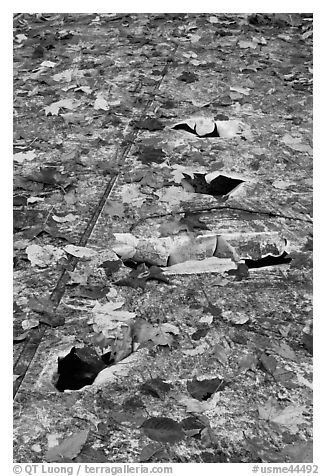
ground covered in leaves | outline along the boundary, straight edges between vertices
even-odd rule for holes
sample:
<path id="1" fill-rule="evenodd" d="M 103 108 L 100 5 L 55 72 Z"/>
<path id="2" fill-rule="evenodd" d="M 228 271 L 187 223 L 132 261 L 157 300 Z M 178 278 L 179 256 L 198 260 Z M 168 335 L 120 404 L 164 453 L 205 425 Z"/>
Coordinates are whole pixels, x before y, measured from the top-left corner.
<path id="1" fill-rule="evenodd" d="M 17 462 L 312 462 L 312 15 L 154 14 L 18 14 L 14 20 L 14 395 L 14 455 Z"/>

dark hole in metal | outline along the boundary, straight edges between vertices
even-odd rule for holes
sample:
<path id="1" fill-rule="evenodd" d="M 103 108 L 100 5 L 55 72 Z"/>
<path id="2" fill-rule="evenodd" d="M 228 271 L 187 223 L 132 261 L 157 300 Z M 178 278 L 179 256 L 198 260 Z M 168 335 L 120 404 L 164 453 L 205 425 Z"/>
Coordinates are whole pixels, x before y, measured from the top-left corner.
<path id="1" fill-rule="evenodd" d="M 284 251 L 281 255 L 278 256 L 268 255 L 267 256 L 257 260 L 247 259 L 245 259 L 245 263 L 249 269 L 265 267 L 279 265 L 283 264 L 287 264 L 291 262 L 292 258 Z"/>
<path id="2" fill-rule="evenodd" d="M 172 127 L 172 129 L 178 130 L 182 130 L 193 134 L 197 136 L 198 137 L 204 138 L 215 137 L 220 137 L 216 124 L 213 131 L 207 134 L 203 135 L 198 135 L 196 131 L 196 125 L 193 130 L 187 123 L 180 123 L 182 124 L 178 124 Z"/>
<path id="3" fill-rule="evenodd" d="M 96 353 L 93 349 L 88 348 L 76 349 L 74 346 L 67 355 L 58 359 L 58 365 L 57 378 L 55 385 L 58 391 L 62 392 L 67 389 L 72 390 L 78 390 L 93 383 L 98 373 L 105 368 L 106 364 Z"/>
<path id="4" fill-rule="evenodd" d="M 239 179 L 235 179 L 222 175 L 220 175 L 215 178 L 208 184 L 205 178 L 205 174 L 195 173 L 193 178 L 186 174 L 182 174 L 185 176 L 185 181 L 192 186 L 196 194 L 197 193 L 204 194 L 214 196 L 223 196 L 228 194 L 245 181 Z"/>

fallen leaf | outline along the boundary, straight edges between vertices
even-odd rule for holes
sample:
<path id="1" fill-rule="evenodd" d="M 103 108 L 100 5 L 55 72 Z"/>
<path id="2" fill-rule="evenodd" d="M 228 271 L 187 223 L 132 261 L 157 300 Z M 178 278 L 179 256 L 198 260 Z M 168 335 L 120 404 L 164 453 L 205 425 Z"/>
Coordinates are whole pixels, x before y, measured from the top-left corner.
<path id="1" fill-rule="evenodd" d="M 185 436 L 181 425 L 177 422 L 169 418 L 161 417 L 152 417 L 144 422 L 141 426 L 144 432 L 150 439 L 164 443 L 168 443 L 172 444 L 181 441 Z"/>
<path id="2" fill-rule="evenodd" d="M 264 353 L 262 353 L 259 358 L 259 361 L 265 371 L 270 374 L 273 375 L 277 367 L 277 362 L 275 358 L 273 356 L 267 355 Z"/>
<path id="3" fill-rule="evenodd" d="M 94 381 L 92 385 L 97 386 L 107 385 L 109 383 L 115 382 L 123 377 L 127 377 L 139 360 L 141 351 L 137 349 L 137 352 L 132 353 L 121 361 L 116 364 L 102 370 L 97 376 Z M 142 349 L 143 352 L 146 349 Z"/>
<path id="4" fill-rule="evenodd" d="M 168 268 L 176 264 L 188 261 L 198 260 L 199 261 L 209 257 L 212 257 L 216 248 L 217 244 L 217 236 L 212 234 L 210 235 L 204 235 L 194 236 L 192 234 L 184 235 L 175 241 L 175 242 L 170 249 L 168 260 Z"/>
<path id="5" fill-rule="evenodd" d="M 196 346 L 195 348 L 191 349 L 185 349 L 183 350 L 183 354 L 192 356 L 197 355 L 199 355 L 207 352 L 208 346 L 209 345 L 205 342 L 204 342 L 201 344 Z"/>
<path id="6" fill-rule="evenodd" d="M 163 202 L 167 202 L 169 206 L 174 207 L 175 205 L 179 205 L 181 201 L 186 201 L 186 202 L 190 200 L 195 196 L 190 193 L 185 191 L 182 187 L 171 186 L 167 187 L 166 187 L 161 190 L 157 190 L 155 193 L 159 198 L 159 200 Z"/>
<path id="7" fill-rule="evenodd" d="M 155 345 L 159 346 L 169 346 L 171 347 L 173 343 L 173 335 L 161 325 L 162 326 L 155 327 L 152 332 L 150 339 Z"/>
<path id="8" fill-rule="evenodd" d="M 71 184 L 71 180 L 67 174 L 61 173 L 58 169 L 58 167 L 50 166 L 41 167 L 39 171 L 27 177 L 29 180 L 37 182 L 48 185 L 61 185 L 62 188 L 66 187 Z"/>
<path id="9" fill-rule="evenodd" d="M 290 457 L 291 463 L 313 463 L 313 441 L 308 441 L 306 442 L 300 442 L 292 444 L 287 445 L 281 449 L 281 453 Z"/>
<path id="10" fill-rule="evenodd" d="M 246 49 L 248 48 L 255 49 L 257 48 L 257 44 L 256 42 L 241 40 L 238 43 L 239 47 L 242 49 Z"/>
<path id="11" fill-rule="evenodd" d="M 131 271 L 128 276 L 119 280 L 114 283 L 116 285 L 125 286 L 129 286 L 135 288 L 140 287 L 144 289 L 146 285 L 146 282 L 150 280 L 154 280 L 162 282 L 168 284 L 170 283 L 169 279 L 165 276 L 160 268 L 156 266 L 152 266 L 148 267 L 144 264 L 138 265 L 136 270 Z"/>
<path id="12" fill-rule="evenodd" d="M 272 183 L 273 187 L 277 188 L 278 189 L 284 190 L 288 188 L 296 185 L 296 182 L 290 181 L 277 180 Z"/>
<path id="13" fill-rule="evenodd" d="M 112 247 L 112 249 L 122 260 L 126 259 L 131 258 L 135 255 L 139 242 L 139 240 L 130 233 L 113 233 L 116 241 Z"/>
<path id="14" fill-rule="evenodd" d="M 122 323 L 128 323 L 137 315 L 133 312 L 130 312 L 122 310 L 118 310 L 124 305 L 124 301 L 120 301 L 116 302 L 108 302 L 102 305 L 98 301 L 95 305 L 92 310 L 93 316 L 88 323 L 93 325 L 94 331 L 98 333 L 102 332 L 105 337 L 110 337 L 112 334 L 112 330 L 120 327 Z"/>
<path id="15" fill-rule="evenodd" d="M 75 284 L 86 285 L 88 280 L 91 270 L 80 272 L 82 271 L 68 271 L 69 277 L 70 275 L 70 280 L 68 284 Z"/>
<path id="16" fill-rule="evenodd" d="M 162 323 L 160 327 L 166 332 L 171 333 L 175 335 L 179 335 L 180 334 L 180 330 L 175 325 L 168 323 Z"/>
<path id="17" fill-rule="evenodd" d="M 256 368 L 258 364 L 258 358 L 256 354 L 249 354 L 247 355 L 241 359 L 238 365 L 240 371 L 242 371 L 246 372 L 248 370 L 252 370 L 253 372 Z"/>
<path id="18" fill-rule="evenodd" d="M 122 203 L 116 201 L 110 200 L 108 200 L 105 205 L 103 212 L 105 214 L 109 215 L 113 217 L 122 217 L 124 214 L 124 207 Z"/>
<path id="19" fill-rule="evenodd" d="M 29 331 L 27 331 L 19 335 L 17 335 L 13 337 L 13 342 L 21 342 L 26 339 L 26 338 L 29 334 Z"/>
<path id="20" fill-rule="evenodd" d="M 48 114 L 54 115 L 58 115 L 61 108 L 71 110 L 73 110 L 78 107 L 81 103 L 80 101 L 77 101 L 73 99 L 64 99 L 59 101 L 58 101 L 51 104 L 51 105 L 47 106 L 44 108 L 46 117 Z"/>
<path id="21" fill-rule="evenodd" d="M 78 202 L 77 194 L 75 189 L 72 189 L 65 193 L 64 198 L 64 199 L 68 206 L 69 205 L 73 205 Z"/>
<path id="22" fill-rule="evenodd" d="M 52 76 L 52 79 L 57 82 L 61 82 L 63 81 L 67 82 L 71 82 L 71 81 L 73 77 L 74 70 L 72 69 L 67 69 L 69 70 L 65 70 Z"/>
<path id="23" fill-rule="evenodd" d="M 97 110 L 102 110 L 106 111 L 109 109 L 108 104 L 108 103 L 104 97 L 99 94 L 99 96 L 98 94 L 94 103 L 94 109 Z"/>
<path id="24" fill-rule="evenodd" d="M 89 430 L 83 430 L 76 433 L 62 441 L 59 445 L 52 448 L 47 451 L 45 455 L 45 460 L 48 462 L 62 462 L 63 459 L 73 460 L 80 452 L 88 437 Z"/>
<path id="25" fill-rule="evenodd" d="M 213 321 L 213 315 L 206 315 L 202 316 L 199 320 L 199 323 L 208 324 L 210 325 Z M 207 309 L 202 309 L 205 310 Z"/>
<path id="26" fill-rule="evenodd" d="M 286 359 L 287 359 L 295 361 L 297 360 L 296 355 L 292 348 L 287 344 L 284 342 L 280 342 L 282 343 L 278 344 L 274 342 L 271 347 L 274 353 L 275 353 Z"/>
<path id="27" fill-rule="evenodd" d="M 36 157 L 36 154 L 34 150 L 30 151 L 24 152 L 21 152 L 14 154 L 14 162 L 21 163 L 19 164 L 26 162 L 24 161 L 28 161 L 28 162 L 32 160 Z"/>
<path id="28" fill-rule="evenodd" d="M 227 385 L 226 381 L 217 377 L 213 379 L 209 379 L 197 380 L 197 377 L 193 380 L 187 380 L 187 389 L 191 396 L 200 401 L 204 400 L 208 400 L 216 391 L 222 391 Z"/>
<path id="29" fill-rule="evenodd" d="M 26 252 L 29 260 L 32 266 L 36 266 L 39 267 L 44 268 L 51 265 L 56 265 L 59 259 L 64 256 L 64 251 L 51 245 L 46 245 L 42 246 L 34 244 L 26 247 Z"/>
<path id="30" fill-rule="evenodd" d="M 197 399 L 188 397 L 187 396 L 183 396 L 177 400 L 182 405 L 186 406 L 186 412 L 189 413 L 194 413 L 198 414 L 206 412 L 210 410 L 210 405 L 208 402 L 204 401 L 198 401 Z"/>
<path id="31" fill-rule="evenodd" d="M 64 216 L 59 216 L 53 215 L 52 218 L 55 221 L 59 223 L 63 223 L 75 221 L 77 218 L 77 216 L 70 213 L 68 215 Z"/>
<path id="32" fill-rule="evenodd" d="M 35 203 L 42 202 L 44 201 L 44 197 L 29 197 L 27 200 L 27 204 L 31 204 Z"/>
<path id="33" fill-rule="evenodd" d="M 105 273 L 108 278 L 112 276 L 112 274 L 113 274 L 119 270 L 122 265 L 122 261 L 120 260 L 108 260 L 104 262 L 103 262 L 99 267 L 104 269 Z"/>
<path id="34" fill-rule="evenodd" d="M 150 146 L 142 146 L 139 152 L 138 157 L 138 158 L 142 163 L 147 164 L 156 163 L 160 163 L 164 162 L 166 155 L 161 148 L 157 148 Z"/>
<path id="35" fill-rule="evenodd" d="M 39 320 L 37 319 L 24 319 L 21 324 L 24 331 L 26 331 L 39 326 Z"/>
<path id="36" fill-rule="evenodd" d="M 165 450 L 163 446 L 161 444 L 157 443 L 149 443 L 149 444 L 143 447 L 140 454 L 139 458 L 139 462 L 147 462 L 155 455 L 161 459 L 163 456 L 162 454 Z"/>
<path id="37" fill-rule="evenodd" d="M 73 245 L 68 245 L 63 248 L 65 252 L 69 254 L 78 258 L 88 260 L 95 257 L 98 253 L 96 251 L 86 247 L 77 246 Z"/>
<path id="38" fill-rule="evenodd" d="M 222 365 L 226 365 L 228 361 L 228 356 L 225 348 L 220 344 L 215 344 L 213 350 L 213 355 Z"/>
<path id="39" fill-rule="evenodd" d="M 280 407 L 276 400 L 271 397 L 264 406 L 258 407 L 259 418 L 284 426 L 292 433 L 296 433 L 298 430 L 298 425 L 307 422 L 303 416 L 303 412 L 305 411 L 305 407 L 303 406 L 290 405 L 284 408 Z"/>
<path id="40" fill-rule="evenodd" d="M 169 392 L 171 388 L 171 385 L 167 383 L 160 378 L 153 378 L 155 379 L 150 379 L 145 382 L 140 386 L 140 390 L 144 393 L 150 394 L 151 395 L 157 398 L 164 399 L 165 395 L 165 394 Z"/>
<path id="41" fill-rule="evenodd" d="M 139 184 L 125 184 L 120 187 L 120 191 L 123 203 L 127 203 L 131 204 L 135 207 L 140 207 L 144 202 L 147 198 L 147 196 L 141 193 L 140 186 Z"/>
<path id="42" fill-rule="evenodd" d="M 40 66 L 43 67 L 47 68 L 51 68 L 55 67 L 57 63 L 55 63 L 51 61 L 43 61 Z"/>
<path id="43" fill-rule="evenodd" d="M 312 155 L 313 151 L 312 147 L 310 145 L 301 143 L 301 138 L 294 137 L 289 134 L 285 134 L 282 138 L 281 141 L 293 150 L 301 152 L 306 152 L 310 155 Z"/>

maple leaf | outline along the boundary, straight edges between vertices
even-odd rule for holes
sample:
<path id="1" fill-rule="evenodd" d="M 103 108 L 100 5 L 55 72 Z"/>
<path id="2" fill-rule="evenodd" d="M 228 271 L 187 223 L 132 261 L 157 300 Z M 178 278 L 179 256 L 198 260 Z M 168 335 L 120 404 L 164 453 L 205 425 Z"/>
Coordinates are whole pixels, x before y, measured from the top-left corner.
<path id="1" fill-rule="evenodd" d="M 60 110 L 60 109 L 64 108 L 65 109 L 72 110 L 79 106 L 82 103 L 79 101 L 77 101 L 73 99 L 64 99 L 59 101 L 55 102 L 44 108 L 46 117 L 48 114 L 54 115 L 58 115 Z"/>
<path id="2" fill-rule="evenodd" d="M 123 323 L 129 324 L 134 317 L 136 317 L 135 313 L 122 310 L 117 310 L 121 308 L 125 301 L 121 301 L 115 302 L 110 301 L 103 305 L 97 302 L 92 310 L 93 316 L 90 320 L 88 324 L 93 324 L 94 331 L 98 333 L 102 332 L 105 337 L 110 337 L 112 329 L 120 328 Z"/>
<path id="3" fill-rule="evenodd" d="M 162 202 L 167 202 L 170 206 L 179 205 L 181 201 L 187 201 L 192 199 L 193 195 L 190 193 L 185 191 L 182 187 L 171 186 L 155 192 L 155 193 L 159 198 Z"/>
<path id="4" fill-rule="evenodd" d="M 161 148 L 157 148 L 150 146 L 142 146 L 139 152 L 138 157 L 141 162 L 145 164 L 152 163 L 152 162 L 156 163 L 160 163 L 164 161 L 165 159 L 165 154 Z"/>
<path id="5" fill-rule="evenodd" d="M 163 187 L 163 186 L 167 184 L 166 179 L 157 173 L 153 172 L 148 172 L 148 173 L 144 175 L 140 182 L 141 187 L 142 186 L 147 186 L 155 189 L 159 189 Z"/>
<path id="6" fill-rule="evenodd" d="M 122 261 L 118 260 L 112 261 L 114 260 L 108 260 L 104 262 L 99 266 L 99 267 L 104 269 L 105 273 L 108 278 L 113 274 L 119 270 L 122 264 Z"/>
<path id="7" fill-rule="evenodd" d="M 163 282 L 169 284 L 169 280 L 163 274 L 161 268 L 154 266 L 147 267 L 145 263 L 140 264 L 142 265 L 137 266 L 137 269 L 132 271 L 127 277 L 115 282 L 114 284 L 124 286 L 128 286 L 136 288 L 140 287 L 144 289 L 148 280 L 155 280 Z"/>
<path id="8" fill-rule="evenodd" d="M 140 207 L 147 198 L 147 196 L 141 193 L 139 184 L 124 184 L 126 185 L 122 185 L 120 189 L 121 193 L 122 201 L 124 203 L 131 203 L 136 207 Z"/>

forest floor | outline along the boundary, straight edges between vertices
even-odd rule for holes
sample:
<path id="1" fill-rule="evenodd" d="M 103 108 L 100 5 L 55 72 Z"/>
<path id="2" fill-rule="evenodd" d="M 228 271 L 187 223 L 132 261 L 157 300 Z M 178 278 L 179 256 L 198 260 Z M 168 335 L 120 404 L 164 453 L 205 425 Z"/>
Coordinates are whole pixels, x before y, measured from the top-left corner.
<path id="1" fill-rule="evenodd" d="M 312 462 L 312 15 L 158 14 L 19 14 L 14 21 L 14 459 L 18 462 L 83 462 L 94 463 Z"/>

